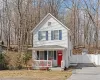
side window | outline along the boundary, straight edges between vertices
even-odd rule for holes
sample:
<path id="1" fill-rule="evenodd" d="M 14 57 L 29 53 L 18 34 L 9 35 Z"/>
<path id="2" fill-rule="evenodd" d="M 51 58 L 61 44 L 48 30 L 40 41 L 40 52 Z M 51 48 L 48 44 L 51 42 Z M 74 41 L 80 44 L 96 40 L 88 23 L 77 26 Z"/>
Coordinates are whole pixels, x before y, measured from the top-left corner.
<path id="1" fill-rule="evenodd" d="M 71 55 L 71 49 L 70 51 L 70 57 Z"/>
<path id="2" fill-rule="evenodd" d="M 70 42 L 71 40 L 71 35 L 70 37 Z"/>
<path id="3" fill-rule="evenodd" d="M 38 34 L 38 40 L 48 40 L 48 31 L 39 31 Z"/>

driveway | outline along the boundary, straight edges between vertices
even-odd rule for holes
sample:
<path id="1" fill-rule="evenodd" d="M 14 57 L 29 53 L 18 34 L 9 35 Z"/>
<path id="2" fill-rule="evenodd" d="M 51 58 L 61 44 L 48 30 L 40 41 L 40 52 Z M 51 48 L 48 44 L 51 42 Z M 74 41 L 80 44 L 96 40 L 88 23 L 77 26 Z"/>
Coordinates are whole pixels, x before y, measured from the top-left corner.
<path id="1" fill-rule="evenodd" d="M 68 79 L 66 80 L 100 80 L 100 67 L 91 66 L 93 67 L 85 66 L 81 67 L 83 66 L 80 67 L 82 68 L 78 68 L 74 70 L 73 69 L 73 73 L 72 76 Z"/>

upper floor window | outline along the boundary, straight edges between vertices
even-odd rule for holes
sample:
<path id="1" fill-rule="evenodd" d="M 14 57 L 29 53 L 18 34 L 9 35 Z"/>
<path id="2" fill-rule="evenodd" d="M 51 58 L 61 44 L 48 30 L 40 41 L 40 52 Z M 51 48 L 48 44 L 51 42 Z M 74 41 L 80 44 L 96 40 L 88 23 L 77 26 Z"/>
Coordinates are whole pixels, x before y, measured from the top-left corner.
<path id="1" fill-rule="evenodd" d="M 62 40 L 62 30 L 53 30 L 55 31 L 51 31 L 51 40 Z"/>
<path id="2" fill-rule="evenodd" d="M 48 22 L 48 26 L 51 26 L 51 22 Z"/>
<path id="3" fill-rule="evenodd" d="M 38 34 L 38 40 L 48 40 L 48 31 L 39 31 Z"/>

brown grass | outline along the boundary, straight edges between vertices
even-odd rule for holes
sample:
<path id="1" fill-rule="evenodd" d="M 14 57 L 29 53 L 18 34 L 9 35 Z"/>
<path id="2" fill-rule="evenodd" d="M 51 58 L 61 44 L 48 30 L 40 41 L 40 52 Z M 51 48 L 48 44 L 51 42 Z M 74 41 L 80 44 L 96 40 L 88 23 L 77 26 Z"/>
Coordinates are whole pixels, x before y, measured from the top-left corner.
<path id="1" fill-rule="evenodd" d="M 47 71 L 33 70 L 13 70 L 11 71 L 0 71 L 0 78 L 24 78 L 26 80 L 26 79 L 29 80 L 65 80 L 70 77 L 72 73 L 71 74 L 71 70 L 67 71 Z"/>

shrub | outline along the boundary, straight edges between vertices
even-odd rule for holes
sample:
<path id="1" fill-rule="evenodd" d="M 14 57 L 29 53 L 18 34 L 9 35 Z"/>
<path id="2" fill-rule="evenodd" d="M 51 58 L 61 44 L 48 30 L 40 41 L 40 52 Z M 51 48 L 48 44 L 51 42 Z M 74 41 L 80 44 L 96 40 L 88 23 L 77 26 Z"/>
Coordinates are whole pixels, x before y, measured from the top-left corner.
<path id="1" fill-rule="evenodd" d="M 28 52 L 24 53 L 24 55 L 23 60 L 25 65 L 27 66 L 27 62 L 32 58 L 32 54 L 29 52 Z"/>
<path id="2" fill-rule="evenodd" d="M 0 53 L 0 70 L 3 70 L 7 69 L 7 62 L 4 56 L 6 56 L 2 53 Z"/>

